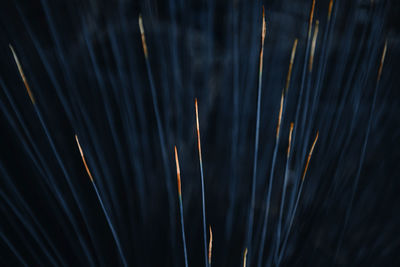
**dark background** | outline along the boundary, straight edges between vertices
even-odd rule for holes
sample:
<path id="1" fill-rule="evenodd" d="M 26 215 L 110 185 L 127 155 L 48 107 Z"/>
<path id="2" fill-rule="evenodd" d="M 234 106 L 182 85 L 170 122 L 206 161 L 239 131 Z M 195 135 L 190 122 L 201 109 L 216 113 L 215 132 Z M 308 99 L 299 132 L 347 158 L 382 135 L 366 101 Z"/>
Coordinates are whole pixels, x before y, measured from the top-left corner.
<path id="1" fill-rule="evenodd" d="M 116 1 L 2 1 L 0 8 L 0 43 L 1 113 L 0 117 L 1 221 L 0 262 L 5 266 L 19 266 L 18 255 L 30 266 L 53 265 L 52 258 L 60 265 L 87 265 L 112 266 L 120 264 L 112 236 L 80 157 L 73 135 L 78 135 L 92 173 L 120 238 L 129 266 L 183 266 L 183 260 L 173 153 L 173 146 L 177 145 L 180 159 L 186 236 L 190 266 L 203 266 L 201 197 L 195 126 L 194 97 L 198 97 L 205 179 L 207 225 L 213 228 L 213 266 L 241 266 L 249 207 L 253 161 L 261 23 L 261 6 L 265 5 L 267 24 L 263 78 L 259 152 L 253 246 L 258 249 L 266 188 L 269 177 L 281 91 L 285 83 L 291 48 L 296 37 L 299 41 L 278 150 L 264 261 L 268 259 L 273 247 L 285 166 L 285 157 L 289 124 L 294 120 L 301 82 L 311 1 Z M 399 182 L 400 137 L 399 122 L 399 81 L 400 3 L 396 1 L 341 1 L 335 2 L 334 15 L 335 25 L 329 36 L 328 56 L 324 62 L 321 44 L 327 25 L 328 1 L 316 1 L 315 17 L 321 24 L 309 89 L 317 89 L 318 71 L 327 65 L 318 88 L 321 92 L 314 118 L 307 117 L 304 138 L 298 140 L 290 167 L 290 182 L 300 178 L 305 165 L 301 151 L 308 151 L 317 129 L 320 135 L 310 166 L 282 264 L 286 266 L 397 266 L 400 261 L 397 251 L 400 247 Z M 139 12 L 143 16 L 150 59 L 165 140 L 167 169 L 164 164 L 137 20 Z M 14 45 L 45 123 L 69 174 L 68 179 L 62 171 L 20 78 L 8 44 Z M 356 180 L 375 90 L 378 95 L 371 119 L 371 130 L 358 184 Z M 381 81 L 376 90 L 376 78 L 385 39 L 388 45 Z M 53 188 L 58 189 L 71 213 L 65 213 Z M 79 245 L 79 238 L 88 245 L 89 257 Z M 344 237 L 341 249 L 336 253 L 342 232 Z M 351 215 L 346 225 L 345 216 L 351 207 Z M 71 220 L 76 222 L 79 234 L 72 227 Z M 39 167 L 34 163 L 41 156 L 43 160 Z"/>

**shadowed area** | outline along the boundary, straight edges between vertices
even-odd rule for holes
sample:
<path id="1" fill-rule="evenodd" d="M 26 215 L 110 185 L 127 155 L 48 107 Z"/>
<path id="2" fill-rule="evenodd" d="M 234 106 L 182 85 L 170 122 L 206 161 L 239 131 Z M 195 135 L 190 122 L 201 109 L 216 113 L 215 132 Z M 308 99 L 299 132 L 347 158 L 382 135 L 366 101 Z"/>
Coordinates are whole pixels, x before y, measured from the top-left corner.
<path id="1" fill-rule="evenodd" d="M 400 52 L 400 4 L 395 0 L 354 1 L 334 0 L 330 10 L 330 1 L 316 1 L 311 23 L 312 0 L 230 1 L 207 0 L 113 1 L 92 0 L 78 1 L 2 1 L 0 5 L 0 217 L 0 262 L 2 266 L 123 266 L 125 261 L 127 266 L 185 266 L 183 240 L 186 241 L 188 266 L 204 266 L 209 254 L 210 225 L 212 229 L 212 266 L 243 266 L 244 252 L 248 266 L 396 266 L 400 263 L 399 197 L 400 121 L 399 66 Z M 266 29 L 261 76 L 259 76 L 262 26 L 262 5 L 265 9 Z M 202 161 L 200 166 L 196 121 L 195 98 L 197 98 Z M 10 48 L 11 43 L 26 78 L 25 85 Z M 174 147 L 179 155 L 180 178 L 178 187 Z M 205 226 L 203 225 L 202 172 L 204 171 Z M 143 19 L 143 33 L 139 27 L 139 13 Z M 259 114 L 259 142 L 255 141 Z M 293 62 L 290 76 L 288 72 L 291 57 Z M 255 219 L 249 224 L 251 211 Z M 144 42 L 148 56 L 144 56 Z M 292 136 L 288 153 L 290 131 Z"/>

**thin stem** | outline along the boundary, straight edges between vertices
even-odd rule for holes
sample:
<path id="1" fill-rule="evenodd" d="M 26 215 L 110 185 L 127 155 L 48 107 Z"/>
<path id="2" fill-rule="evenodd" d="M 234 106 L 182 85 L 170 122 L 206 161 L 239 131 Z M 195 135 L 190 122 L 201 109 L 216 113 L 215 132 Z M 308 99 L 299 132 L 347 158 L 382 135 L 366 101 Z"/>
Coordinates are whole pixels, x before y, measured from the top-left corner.
<path id="1" fill-rule="evenodd" d="M 204 178 L 203 167 L 202 156 L 201 147 L 200 136 L 199 121 L 198 112 L 198 108 L 197 97 L 195 100 L 196 121 L 197 136 L 198 144 L 198 149 L 199 159 L 201 178 L 202 199 L 202 206 L 203 226 L 203 232 L 204 248 L 205 262 L 205 266 L 207 267 L 208 263 L 207 254 L 207 247 L 206 228 L 206 224 L 205 203 L 205 199 Z"/>
<path id="2" fill-rule="evenodd" d="M 184 218 L 183 207 L 182 198 L 181 187 L 180 170 L 178 156 L 176 145 L 174 149 L 175 151 L 175 155 L 177 174 L 177 178 L 178 194 L 180 210 L 181 229 L 182 233 L 182 237 L 184 252 L 185 266 L 188 267 L 187 251 L 185 234 L 184 225 Z"/>
<path id="3" fill-rule="evenodd" d="M 251 194 L 250 211 L 248 223 L 248 227 L 245 245 L 246 247 L 246 255 L 247 253 L 247 249 L 251 250 L 251 243 L 253 230 L 253 226 L 255 203 L 256 180 L 257 174 L 258 151 L 259 145 L 259 138 L 260 118 L 261 100 L 262 78 L 263 62 L 263 58 L 264 42 L 266 33 L 265 10 L 263 6 L 262 21 L 262 34 L 261 43 L 259 70 L 258 86 L 257 107 L 256 130 L 255 134 L 254 153 L 253 174 L 252 181 Z M 251 258 L 249 261 L 249 266 L 251 263 Z"/>

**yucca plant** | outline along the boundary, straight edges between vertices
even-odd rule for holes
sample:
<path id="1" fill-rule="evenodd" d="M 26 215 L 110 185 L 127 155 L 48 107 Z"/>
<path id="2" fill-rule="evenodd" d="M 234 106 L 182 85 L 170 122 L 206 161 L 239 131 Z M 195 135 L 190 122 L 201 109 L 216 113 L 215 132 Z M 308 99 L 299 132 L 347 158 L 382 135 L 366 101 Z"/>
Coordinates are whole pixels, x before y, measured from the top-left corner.
<path id="1" fill-rule="evenodd" d="M 400 246 L 398 234 L 398 167 L 400 135 L 398 78 L 399 35 L 397 17 L 399 6 L 395 1 L 288 0 L 282 1 L 183 1 L 179 0 L 151 1 L 75 1 L 19 1 L 1 2 L 0 75 L 1 141 L 0 166 L 0 215 L 0 261 L 2 266 L 349 266 L 397 266 L 400 261 L 397 251 Z"/>

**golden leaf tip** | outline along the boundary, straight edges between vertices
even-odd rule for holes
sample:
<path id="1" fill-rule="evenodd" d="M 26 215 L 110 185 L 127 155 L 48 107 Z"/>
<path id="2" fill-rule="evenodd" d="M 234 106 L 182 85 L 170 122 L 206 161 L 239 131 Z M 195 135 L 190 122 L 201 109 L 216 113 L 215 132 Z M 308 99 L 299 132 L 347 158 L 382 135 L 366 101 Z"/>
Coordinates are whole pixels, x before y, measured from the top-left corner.
<path id="1" fill-rule="evenodd" d="M 175 154 L 176 168 L 177 172 L 177 176 L 178 192 L 180 198 L 181 196 L 181 185 L 180 172 L 180 168 L 179 163 L 177 149 L 175 145 L 174 147 Z"/>
<path id="2" fill-rule="evenodd" d="M 316 20 L 316 23 L 312 40 L 311 51 L 309 63 L 309 72 L 311 72 L 312 71 L 314 58 L 315 52 L 316 44 L 319 28 L 319 20 Z"/>
<path id="3" fill-rule="evenodd" d="M 388 43 L 387 39 L 386 39 L 383 50 L 381 59 L 378 72 L 378 76 L 377 81 L 379 82 L 381 77 L 383 66 L 385 59 L 385 58 L 387 51 L 387 41 Z"/>
<path id="4" fill-rule="evenodd" d="M 319 131 L 317 131 L 317 133 L 311 148 L 309 153 L 308 156 L 306 164 L 306 166 L 303 173 L 302 180 L 303 181 L 307 172 L 310 160 L 315 147 L 317 141 L 319 137 Z"/>
<path id="5" fill-rule="evenodd" d="M 140 13 L 138 19 L 140 31 L 141 35 L 142 43 L 144 54 L 147 59 L 148 56 L 148 51 L 146 42 L 144 29 L 142 16 Z"/>
<path id="6" fill-rule="evenodd" d="M 24 73 L 22 67 L 14 49 L 12 45 L 10 44 L 9 43 L 9 47 L 13 55 L 14 60 L 16 64 L 22 80 L 27 91 L 30 99 L 33 104 L 34 106 L 35 104 L 35 99 L 33 95 Z"/>
<path id="7" fill-rule="evenodd" d="M 213 237 L 211 226 L 210 224 L 209 228 L 210 238 L 209 242 L 209 246 L 208 259 L 209 265 L 211 265 L 212 247 Z"/>
<path id="8" fill-rule="evenodd" d="M 246 267 L 247 256 L 248 250 L 249 249 L 245 248 L 243 262 L 243 267 Z"/>
<path id="9" fill-rule="evenodd" d="M 144 30 L 143 23 L 142 15 L 140 13 L 138 19 L 139 23 L 140 33 L 143 34 L 144 34 Z"/>
<path id="10" fill-rule="evenodd" d="M 75 134 L 75 139 L 78 146 L 79 151 L 81 155 L 82 160 L 84 164 L 86 170 L 91 181 L 92 182 L 93 182 L 93 178 L 91 173 L 86 162 L 84 154 L 79 141 L 77 134 Z"/>
<path id="11" fill-rule="evenodd" d="M 291 143 L 293 130 L 294 124 L 292 121 L 290 124 L 289 138 L 288 145 L 287 154 L 287 158 L 289 157 L 291 149 Z"/>
<path id="12" fill-rule="evenodd" d="M 333 0 L 330 0 L 328 12 L 328 22 L 330 20 L 332 11 L 333 4 Z"/>
<path id="13" fill-rule="evenodd" d="M 310 12 L 309 23 L 308 38 L 311 38 L 311 31 L 312 25 L 314 14 L 315 4 L 315 0 L 313 0 L 311 10 Z"/>

